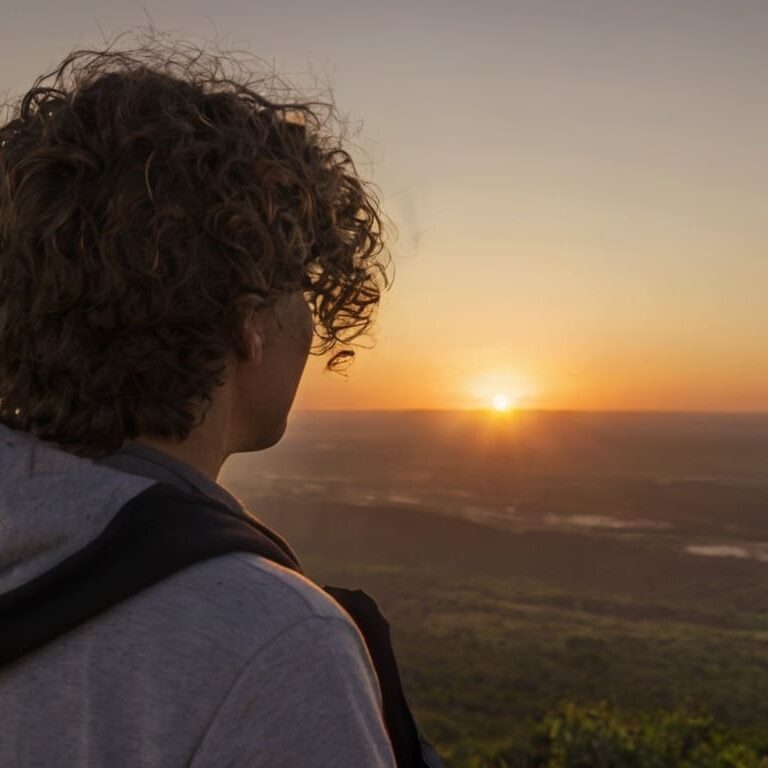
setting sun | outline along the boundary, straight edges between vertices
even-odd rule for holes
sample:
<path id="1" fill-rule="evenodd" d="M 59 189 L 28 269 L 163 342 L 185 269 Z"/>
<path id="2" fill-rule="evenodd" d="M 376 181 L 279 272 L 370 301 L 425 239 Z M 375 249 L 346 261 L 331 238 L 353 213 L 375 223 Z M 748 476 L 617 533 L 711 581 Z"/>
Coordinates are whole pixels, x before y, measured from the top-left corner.
<path id="1" fill-rule="evenodd" d="M 510 401 L 508 396 L 502 393 L 498 393 L 493 399 L 493 405 L 494 409 L 500 412 L 507 412 L 510 408 Z"/>
<path id="2" fill-rule="evenodd" d="M 531 382 L 531 378 L 525 373 L 512 370 L 498 364 L 494 366 L 478 370 L 468 377 L 464 386 L 467 402 L 472 404 L 474 408 L 479 408 L 500 414 L 531 407 L 531 403 L 537 392 Z"/>

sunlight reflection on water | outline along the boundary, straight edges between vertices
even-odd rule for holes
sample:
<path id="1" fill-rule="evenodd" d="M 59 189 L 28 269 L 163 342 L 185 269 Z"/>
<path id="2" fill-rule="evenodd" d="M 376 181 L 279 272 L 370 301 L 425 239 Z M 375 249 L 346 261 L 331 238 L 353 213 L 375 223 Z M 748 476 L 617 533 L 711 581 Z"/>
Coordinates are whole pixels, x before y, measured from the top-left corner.
<path id="1" fill-rule="evenodd" d="M 665 529 L 672 528 L 670 524 L 659 521 L 637 518 L 617 518 L 605 515 L 589 514 L 566 515 L 548 514 L 542 520 L 550 525 L 561 526 L 590 527 L 616 529 L 634 529 L 638 528 Z"/>
<path id="2" fill-rule="evenodd" d="M 743 559 L 751 559 L 763 562 L 768 562 L 768 542 L 745 542 L 740 544 L 730 544 L 690 545 L 686 546 L 684 551 L 688 554 L 701 556 L 716 557 L 733 557 Z"/>

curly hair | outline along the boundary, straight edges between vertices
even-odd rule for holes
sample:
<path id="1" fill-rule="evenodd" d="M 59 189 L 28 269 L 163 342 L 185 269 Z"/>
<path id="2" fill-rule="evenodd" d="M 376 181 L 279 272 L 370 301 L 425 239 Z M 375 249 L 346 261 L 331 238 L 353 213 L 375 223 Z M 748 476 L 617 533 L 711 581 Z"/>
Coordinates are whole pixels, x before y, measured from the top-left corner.
<path id="1" fill-rule="evenodd" d="M 232 66 L 234 58 L 208 52 L 194 45 L 152 41 L 130 50 L 75 50 L 7 109 L 0 131 L 0 422 L 53 442 L 82 457 L 101 458 L 119 448 L 126 438 L 148 433 L 182 441 L 204 420 L 206 409 L 196 414 L 191 402 L 202 399 L 210 406 L 245 311 L 273 307 L 282 293 L 302 291 L 313 313 L 314 355 L 338 349 L 325 368 L 338 371 L 355 356 L 349 342 L 370 328 L 382 291 L 390 285 L 380 206 L 371 184 L 359 178 L 352 159 L 331 128 L 340 124 L 333 104 L 299 98 L 291 88 L 289 100 L 275 96 L 275 77 Z"/>

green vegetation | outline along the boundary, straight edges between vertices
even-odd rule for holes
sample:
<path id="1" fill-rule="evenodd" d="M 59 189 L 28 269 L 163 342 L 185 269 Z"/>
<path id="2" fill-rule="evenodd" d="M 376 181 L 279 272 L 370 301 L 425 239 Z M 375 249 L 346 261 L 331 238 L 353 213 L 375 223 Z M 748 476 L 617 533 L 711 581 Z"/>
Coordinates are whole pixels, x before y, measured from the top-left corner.
<path id="1" fill-rule="evenodd" d="M 765 563 L 726 558 L 700 558 L 682 555 L 685 536 L 619 537 L 556 532 L 510 533 L 437 516 L 389 508 L 351 508 L 338 503 L 314 506 L 277 500 L 262 507 L 274 515 L 273 524 L 296 548 L 307 574 L 319 584 L 363 589 L 374 597 L 388 620 L 406 694 L 420 727 L 451 768 L 758 768 L 768 768 L 768 598 Z"/>
<path id="2" fill-rule="evenodd" d="M 505 748 L 489 750 L 448 747 L 445 754 L 450 764 L 467 768 L 653 768 L 767 768 L 768 757 L 760 757 L 754 748 L 740 742 L 706 712 L 663 711 L 633 716 L 622 713 L 603 702 L 589 707 L 566 703 L 547 716 L 535 727 L 527 744 L 511 744 Z"/>
<path id="3" fill-rule="evenodd" d="M 306 568 L 321 583 L 359 586 L 374 596 L 389 621 L 405 689 L 420 727 L 451 768 L 672 768 L 768 768 L 768 726 L 768 658 L 764 651 L 768 633 L 764 629 L 720 628 L 693 616 L 654 618 L 652 609 L 624 600 L 603 600 L 559 592 L 550 585 L 488 576 L 460 577 L 426 567 L 346 563 L 340 566 L 321 559 L 304 558 Z"/>
<path id="4" fill-rule="evenodd" d="M 768 563 L 747 558 L 692 556 L 690 544 L 741 545 L 768 541 L 767 417 L 763 415 L 520 413 L 502 430 L 477 413 L 319 413 L 303 417 L 297 435 L 260 458 L 257 472 L 243 467 L 243 496 L 253 486 L 252 510 L 289 540 L 309 575 L 320 584 L 363 589 L 375 598 L 389 622 L 406 694 L 422 731 L 452 768 L 668 768 L 768 768 Z M 600 517 L 611 526 L 585 524 Z"/>

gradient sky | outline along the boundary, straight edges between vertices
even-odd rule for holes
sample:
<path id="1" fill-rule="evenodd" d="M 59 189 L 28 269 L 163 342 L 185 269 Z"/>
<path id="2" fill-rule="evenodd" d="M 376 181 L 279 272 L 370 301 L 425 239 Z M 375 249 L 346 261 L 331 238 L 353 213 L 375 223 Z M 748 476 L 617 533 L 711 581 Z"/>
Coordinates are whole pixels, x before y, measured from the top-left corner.
<path id="1" fill-rule="evenodd" d="M 768 410 L 768 2 L 692 0 L 509 0 L 505 2 L 341 2 L 150 0 L 145 2 L 6 0 L 0 34 L 0 92 L 19 93 L 74 46 L 98 46 L 104 38 L 152 20 L 159 29 L 257 53 L 300 87 L 319 80 L 332 88 L 338 107 L 358 126 L 353 153 L 361 173 L 374 181 L 400 237 L 392 246 L 396 281 L 382 303 L 372 349 L 361 349 L 346 378 L 323 371 L 324 358 L 311 358 L 296 400 L 296 408 L 461 408 L 486 406 L 496 392 L 506 392 L 531 407 L 601 410 Z"/>

